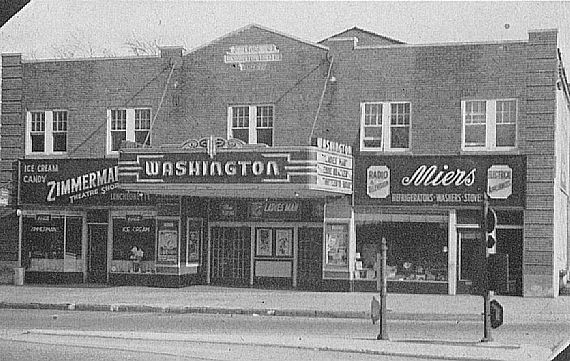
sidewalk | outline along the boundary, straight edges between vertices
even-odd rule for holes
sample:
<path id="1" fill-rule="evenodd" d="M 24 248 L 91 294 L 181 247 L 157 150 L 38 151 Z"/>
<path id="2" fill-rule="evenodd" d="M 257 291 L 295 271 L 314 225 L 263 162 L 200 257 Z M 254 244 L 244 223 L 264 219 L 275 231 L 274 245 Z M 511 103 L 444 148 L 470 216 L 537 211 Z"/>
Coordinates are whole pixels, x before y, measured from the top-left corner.
<path id="1" fill-rule="evenodd" d="M 176 289 L 167 288 L 131 287 L 78 287 L 34 285 L 18 286 L 2 285 L 0 289 L 0 308 L 41 308 L 145 312 L 206 313 L 232 313 L 270 315 L 351 318 L 370 318 L 370 304 L 373 296 L 379 297 L 376 293 L 360 292 L 310 292 L 286 290 L 267 290 L 248 288 L 231 288 L 208 286 L 194 286 Z M 483 297 L 467 295 L 434 295 L 388 294 L 387 298 L 388 318 L 395 320 L 434 320 L 480 321 L 483 304 Z M 570 297 L 546 298 L 531 298 L 496 296 L 495 298 L 504 306 L 504 321 L 511 323 L 546 322 L 570 322 Z"/>
<path id="2" fill-rule="evenodd" d="M 56 286 L 34 285 L 16 286 L 2 285 L 0 289 L 0 309 L 46 309 L 99 311 L 249 314 L 271 316 L 290 316 L 370 319 L 370 302 L 377 293 L 341 292 L 310 292 L 286 290 L 267 290 L 244 288 L 229 288 L 209 286 L 195 286 L 177 289 L 140 287 L 116 287 Z M 293 341 L 286 343 L 286 347 L 309 347 L 371 354 L 404 356 L 419 355 L 435 359 L 502 360 L 545 360 L 552 350 L 540 346 L 446 342 L 414 342 L 362 340 L 316 340 L 307 340 L 302 344 Z M 387 294 L 388 319 L 393 320 L 457 321 L 482 321 L 483 297 L 466 295 L 433 295 Z M 559 297 L 555 299 L 511 297 L 496 296 L 505 309 L 505 323 L 511 324 L 561 322 L 570 322 L 570 297 Z M 251 343 L 270 343 L 276 340 L 251 339 Z M 159 337 L 151 334 L 144 337 Z M 246 342 L 241 338 L 237 342 Z"/>

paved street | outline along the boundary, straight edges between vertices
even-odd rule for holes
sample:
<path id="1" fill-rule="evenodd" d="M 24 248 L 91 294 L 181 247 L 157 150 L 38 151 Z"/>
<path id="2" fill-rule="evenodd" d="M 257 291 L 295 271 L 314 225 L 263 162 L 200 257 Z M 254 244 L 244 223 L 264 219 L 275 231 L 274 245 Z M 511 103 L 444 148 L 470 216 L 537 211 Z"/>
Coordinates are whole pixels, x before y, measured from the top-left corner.
<path id="1" fill-rule="evenodd" d="M 351 354 L 358 359 L 367 355 L 386 356 L 391 360 L 402 357 L 449 359 L 488 360 L 547 360 L 553 349 L 567 345 L 570 337 L 570 298 L 542 299 L 514 297 L 496 297 L 505 307 L 505 324 L 492 332 L 494 342 L 483 344 L 482 297 L 475 296 L 388 294 L 388 341 L 377 341 L 378 327 L 370 322 L 370 302 L 375 293 L 325 292 L 305 292 L 290 290 L 271 290 L 198 286 L 175 289 L 140 287 L 47 286 L 0 286 L 0 321 L 4 330 L 1 348 L 22 349 L 22 354 L 39 347 L 51 357 L 60 352 L 71 355 L 77 352 L 76 347 L 92 350 L 85 356 L 103 359 L 109 355 L 107 345 L 120 344 L 119 353 L 128 359 L 130 352 L 148 352 L 138 348 L 139 343 L 145 347 L 159 341 L 160 345 L 175 342 L 169 350 L 217 349 L 221 353 L 213 358 L 224 360 L 223 349 L 229 345 L 244 352 L 242 359 L 256 359 L 257 355 L 275 354 L 275 359 L 280 359 L 284 347 L 300 352 L 299 359 L 319 359 L 322 352 Z M 165 351 L 168 357 L 195 357 L 209 359 L 206 354 L 171 354 Z M 151 348 L 149 353 L 136 359 L 154 358 L 153 352 L 161 348 Z M 38 346 L 60 344 L 62 348 Z"/>
<path id="2" fill-rule="evenodd" d="M 246 315 L 219 315 L 140 313 L 83 312 L 44 310 L 0 310 L 0 349 L 7 351 L 4 355 L 7 360 L 25 360 L 38 358 L 25 356 L 41 355 L 46 360 L 116 360 L 142 359 L 146 360 L 173 359 L 204 360 L 261 359 L 290 360 L 341 360 L 345 359 L 364 360 L 373 359 L 383 361 L 383 357 L 357 352 L 337 352 L 317 347 L 311 350 L 310 344 L 312 339 L 327 339 L 332 343 L 360 342 L 377 343 L 374 339 L 378 332 L 378 326 L 362 319 L 282 317 L 266 317 Z M 483 334 L 481 322 L 417 321 L 392 321 L 388 323 L 390 340 L 423 343 L 457 346 L 476 344 Z M 497 342 L 512 344 L 528 343 L 552 349 L 564 335 L 568 336 L 568 325 L 564 323 L 505 325 L 493 333 Z M 284 346 L 283 340 L 298 342 L 298 347 Z M 409 360 L 392 356 L 388 360 Z"/>

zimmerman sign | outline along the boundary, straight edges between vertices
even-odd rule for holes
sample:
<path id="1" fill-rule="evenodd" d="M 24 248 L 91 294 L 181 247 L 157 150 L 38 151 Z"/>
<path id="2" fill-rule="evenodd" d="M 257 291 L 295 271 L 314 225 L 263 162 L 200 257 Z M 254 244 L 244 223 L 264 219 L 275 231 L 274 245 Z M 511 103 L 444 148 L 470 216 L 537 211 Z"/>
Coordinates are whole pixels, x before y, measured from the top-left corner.
<path id="1" fill-rule="evenodd" d="M 18 204 L 73 205 L 80 204 L 125 204 L 145 202 L 149 202 L 150 196 L 141 194 L 124 192 L 118 188 L 118 161 L 110 159 L 63 159 L 55 160 L 19 160 Z"/>
<path id="2" fill-rule="evenodd" d="M 483 190 L 487 191 L 491 199 L 506 205 L 523 205 L 524 199 L 525 175 L 525 158 L 518 156 L 492 157 L 445 157 L 362 157 L 357 164 L 358 182 L 357 197 L 365 203 L 400 204 L 438 204 L 442 205 L 475 204 L 482 202 Z"/>

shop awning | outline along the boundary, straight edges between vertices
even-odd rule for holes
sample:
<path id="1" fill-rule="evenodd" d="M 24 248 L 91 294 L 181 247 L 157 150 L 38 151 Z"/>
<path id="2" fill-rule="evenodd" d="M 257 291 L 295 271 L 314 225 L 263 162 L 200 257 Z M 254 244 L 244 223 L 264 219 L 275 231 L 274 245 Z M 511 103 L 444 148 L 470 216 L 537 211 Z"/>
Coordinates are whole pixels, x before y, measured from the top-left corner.
<path id="1" fill-rule="evenodd" d="M 283 147 L 250 146 L 246 145 L 219 146 L 213 149 L 208 142 L 207 147 L 166 146 L 155 148 L 126 148 L 121 150 L 119 160 L 119 187 L 125 190 L 145 193 L 205 197 L 245 198 L 320 198 L 352 194 L 353 156 L 313 146 Z"/>

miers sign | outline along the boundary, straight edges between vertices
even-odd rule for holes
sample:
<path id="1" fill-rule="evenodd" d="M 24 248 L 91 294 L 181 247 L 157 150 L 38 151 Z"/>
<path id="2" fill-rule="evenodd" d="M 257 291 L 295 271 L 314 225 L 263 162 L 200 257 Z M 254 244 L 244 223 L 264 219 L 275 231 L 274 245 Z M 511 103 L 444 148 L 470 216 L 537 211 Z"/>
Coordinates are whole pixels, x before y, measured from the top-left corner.
<path id="1" fill-rule="evenodd" d="M 525 175 L 525 158 L 518 156 L 492 157 L 483 156 L 475 157 L 398 157 L 366 157 L 358 158 L 356 162 L 357 172 L 357 198 L 364 203 L 401 204 L 438 204 L 442 205 L 473 204 L 478 204 L 482 201 L 483 191 L 487 191 L 491 199 L 514 205 L 522 205 L 524 201 Z"/>

